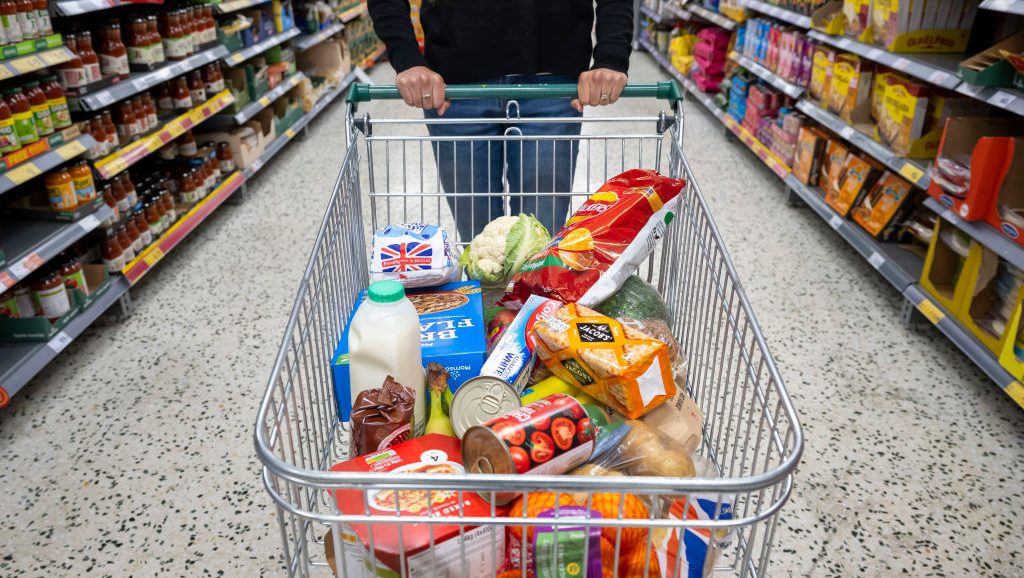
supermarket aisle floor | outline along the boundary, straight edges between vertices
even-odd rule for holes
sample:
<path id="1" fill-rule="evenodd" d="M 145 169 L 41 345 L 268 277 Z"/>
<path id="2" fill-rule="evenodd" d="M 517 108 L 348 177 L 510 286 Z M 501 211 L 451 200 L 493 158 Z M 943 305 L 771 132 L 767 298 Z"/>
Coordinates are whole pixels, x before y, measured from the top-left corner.
<path id="1" fill-rule="evenodd" d="M 6 551 L 0 558 L 0 575 L 35 576 L 278 575 L 280 546 L 274 513 L 260 482 L 251 440 L 253 419 L 342 151 L 343 108 L 336 105 L 315 123 L 309 138 L 285 149 L 254 186 L 244 204 L 224 208 L 150 274 L 135 292 L 137 313 L 121 324 L 110 319 L 77 341 L 0 415 L 0 483 L 8 495 L 0 508 Z M 740 145 L 726 142 L 721 126 L 693 102 L 687 124 L 687 154 L 706 195 L 799 410 L 808 442 L 792 498 L 785 508 L 773 552 L 773 575 L 1022 575 L 1024 544 L 1015 516 L 1024 506 L 1020 483 L 1024 476 L 1024 414 L 935 331 L 906 331 L 897 321 L 899 296 L 813 214 L 785 206 L 777 179 Z M 662 76 L 646 55 L 634 55 L 633 81 L 650 81 Z M 380 82 L 391 78 L 386 68 L 373 73 Z M 625 105 L 618 114 L 641 112 Z"/>

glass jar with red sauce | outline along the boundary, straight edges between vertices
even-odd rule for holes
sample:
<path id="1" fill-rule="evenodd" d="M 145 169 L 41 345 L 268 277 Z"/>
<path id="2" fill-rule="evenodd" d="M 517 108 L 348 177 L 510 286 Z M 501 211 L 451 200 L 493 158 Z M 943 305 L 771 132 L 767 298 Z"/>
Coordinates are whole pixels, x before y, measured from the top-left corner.
<path id="1" fill-rule="evenodd" d="M 82 61 L 85 73 L 86 83 L 89 84 L 102 80 L 100 61 L 96 53 L 93 48 L 91 32 L 87 31 L 83 31 L 76 35 L 76 43 L 78 54 Z"/>

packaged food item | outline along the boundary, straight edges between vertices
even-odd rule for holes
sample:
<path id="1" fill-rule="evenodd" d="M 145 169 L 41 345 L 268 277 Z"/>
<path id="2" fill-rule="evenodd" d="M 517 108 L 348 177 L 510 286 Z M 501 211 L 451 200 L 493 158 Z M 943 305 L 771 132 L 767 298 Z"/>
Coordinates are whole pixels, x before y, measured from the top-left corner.
<path id="1" fill-rule="evenodd" d="M 370 285 L 367 291 L 367 299 L 354 314 L 348 328 L 349 371 L 351 396 L 356 400 L 361 392 L 377 387 L 391 377 L 413 392 L 414 403 L 412 430 L 414 436 L 422 435 L 426 422 L 425 378 L 421 358 L 420 324 L 415 307 L 405 294 L 404 287 L 396 281 L 379 281 Z"/>
<path id="2" fill-rule="evenodd" d="M 516 308 L 521 306 L 531 294 L 589 306 L 602 302 L 613 294 L 653 250 L 677 210 L 679 194 L 686 184 L 684 180 L 671 179 L 651 170 L 633 169 L 613 177 L 588 198 L 546 247 L 524 263 L 520 271 L 513 278 L 501 304 Z"/>
<path id="3" fill-rule="evenodd" d="M 352 434 L 351 439 L 352 455 L 357 456 L 381 450 L 408 439 L 411 433 L 416 394 L 413 390 L 400 384 L 389 374 L 380 388 L 369 389 L 359 392 L 352 409 Z"/>
<path id="4" fill-rule="evenodd" d="M 639 320 L 656 319 L 669 323 L 670 319 L 667 306 L 661 296 L 655 288 L 634 274 L 629 276 L 618 290 L 605 300 L 595 307 L 597 311 L 610 317 L 623 318 L 630 318 Z"/>
<path id="5" fill-rule="evenodd" d="M 438 287 L 411 289 L 406 292 L 406 296 L 416 310 L 419 322 L 419 339 L 422 363 L 437 362 L 449 372 L 448 384 L 453 393 L 467 380 L 479 374 L 486 355 L 483 319 L 483 310 L 479 283 L 475 281 L 447 283 Z M 350 385 L 348 337 L 353 319 L 366 299 L 366 291 L 360 293 L 334 354 L 332 366 L 336 398 L 338 405 L 340 421 L 345 422 L 349 420 L 352 399 Z"/>
<path id="6" fill-rule="evenodd" d="M 531 369 L 535 362 L 533 345 L 528 336 L 537 322 L 562 307 L 562 302 L 535 295 L 531 295 L 523 305 L 508 328 L 504 331 L 485 361 L 480 371 L 481 375 L 487 375 L 497 377 L 510 384 L 520 394 L 526 386 L 530 376 Z"/>
<path id="7" fill-rule="evenodd" d="M 455 437 L 455 434 L 449 421 L 449 401 L 445 398 L 452 396 L 448 384 L 449 373 L 442 365 L 430 361 L 427 368 L 427 383 L 430 397 L 429 402 L 429 415 L 424 434 L 436 433 Z"/>
<path id="8" fill-rule="evenodd" d="M 533 336 L 540 360 L 556 375 L 605 403 L 629 418 L 639 417 L 675 393 L 675 388 L 667 345 L 638 330 L 583 306 L 569 304 L 535 324 Z"/>
<path id="9" fill-rule="evenodd" d="M 694 526 L 682 528 L 670 528 L 656 548 L 657 561 L 662 568 L 679 568 L 679 577 L 684 578 L 705 578 L 712 575 L 715 561 L 719 552 L 725 545 L 720 531 L 713 531 L 707 527 Z M 689 497 L 683 497 L 671 503 L 666 514 L 669 519 L 692 521 L 701 520 L 732 520 L 732 508 L 730 503 L 720 503 L 718 496 L 694 495 Z"/>
<path id="10" fill-rule="evenodd" d="M 447 232 L 437 226 L 414 223 L 389 225 L 382 229 L 375 231 L 372 243 L 370 262 L 370 281 L 395 280 L 410 288 L 434 286 L 458 280 L 461 273 L 461 268 L 449 244 Z"/>
<path id="11" fill-rule="evenodd" d="M 842 7 L 842 12 L 845 17 L 846 23 L 846 34 L 854 37 L 858 37 L 870 28 L 870 11 L 872 0 L 843 0 Z"/>
<path id="12" fill-rule="evenodd" d="M 853 123 L 852 115 L 854 109 L 868 98 L 870 92 L 872 73 L 872 64 L 854 54 L 844 53 L 836 57 L 829 89 L 827 105 L 829 110 L 837 115 L 849 124 Z"/>
<path id="13" fill-rule="evenodd" d="M 643 421 L 631 420 L 625 422 L 626 433 L 621 442 L 613 446 L 590 463 L 604 470 L 613 470 L 632 476 L 691 477 L 695 476 L 695 467 L 689 452 L 679 445 L 676 440 L 669 438 Z"/>
<path id="14" fill-rule="evenodd" d="M 488 355 L 492 352 L 494 347 L 504 333 L 512 324 L 517 314 L 516 310 L 503 308 L 499 308 L 487 322 L 487 328 L 486 332 L 487 340 L 487 351 Z"/>
<path id="15" fill-rule="evenodd" d="M 907 202 L 912 196 L 913 186 L 899 176 L 886 171 L 878 180 L 856 208 L 852 212 L 852 218 L 873 236 L 883 238 L 887 237 L 887 229 L 894 228 L 898 220 L 898 216 L 904 206 L 911 206 Z"/>
<path id="16" fill-rule="evenodd" d="M 505 516 L 507 509 L 489 504 L 475 493 L 436 489 L 428 494 L 427 489 L 369 490 L 364 504 L 363 490 L 347 489 L 333 492 L 341 514 L 381 517 L 380 523 L 373 524 L 372 538 L 367 524 L 354 523 L 344 526 L 344 532 L 351 532 L 357 538 L 351 542 L 342 540 L 344 552 L 335 554 L 335 561 L 344 565 L 343 575 L 356 576 L 373 575 L 368 566 L 375 560 L 379 576 L 403 577 L 400 559 L 405 554 L 405 576 L 458 576 L 466 578 L 491 578 L 494 568 L 501 567 L 506 533 L 500 527 L 461 525 L 462 518 Z M 458 439 L 437 434 L 431 434 L 409 440 L 381 451 L 358 457 L 331 467 L 332 471 L 351 472 L 393 473 L 396 477 L 406 474 L 464 474 Z M 452 524 L 387 524 L 387 519 L 425 518 L 429 515 L 434 518 L 452 517 Z"/>
<path id="17" fill-rule="evenodd" d="M 818 185 L 824 151 L 828 142 L 827 136 L 819 130 L 813 127 L 803 126 L 798 133 L 798 139 L 792 172 L 800 182 L 807 185 L 814 186 Z"/>
<path id="18" fill-rule="evenodd" d="M 469 428 L 462 437 L 462 452 L 468 472 L 487 474 L 525 474 L 546 475 L 566 473 L 588 460 L 593 452 L 595 436 L 590 418 L 581 404 L 569 395 L 554 394 L 523 407 L 512 411 L 482 425 Z M 495 504 L 506 504 L 517 496 L 514 492 L 500 493 L 494 495 Z"/>
<path id="19" fill-rule="evenodd" d="M 701 441 L 704 418 L 703 414 L 694 400 L 680 387 L 674 396 L 642 417 L 641 421 L 660 433 L 665 440 L 671 440 L 672 447 L 687 454 L 691 454 L 696 451 Z"/>
<path id="20" fill-rule="evenodd" d="M 838 192 L 845 162 L 849 152 L 846 146 L 841 143 L 838 139 L 833 139 L 828 142 L 819 186 L 827 194 L 834 194 Z"/>
<path id="21" fill-rule="evenodd" d="M 909 153 L 911 144 L 923 135 L 928 117 L 930 89 L 924 84 L 915 82 L 900 75 L 891 74 L 886 77 L 886 86 L 882 100 L 881 115 L 877 122 L 877 129 L 880 140 L 890 146 L 897 155 L 905 155 Z"/>
<path id="22" fill-rule="evenodd" d="M 465 266 L 468 278 L 480 281 L 484 287 L 504 287 L 512 276 L 518 272 L 527 259 L 544 248 L 550 240 L 550 234 L 543 224 L 531 214 L 520 214 L 516 216 L 501 216 L 491 221 L 471 242 L 468 249 L 460 256 L 461 264 Z"/>
<path id="23" fill-rule="evenodd" d="M 811 78 L 808 90 L 811 96 L 818 102 L 824 105 L 827 101 L 830 89 L 833 72 L 833 67 L 837 54 L 835 50 L 823 45 L 818 45 L 814 50 L 812 61 Z"/>
<path id="24" fill-rule="evenodd" d="M 566 506 L 556 511 L 548 510 L 538 513 L 539 518 L 558 518 L 559 526 L 534 526 L 534 539 L 531 544 L 533 556 L 533 569 L 535 578 L 558 578 L 580 576 L 587 578 L 602 578 L 601 541 L 601 528 L 594 526 L 567 526 L 562 524 L 567 520 L 601 518 L 601 513 L 578 506 Z"/>
<path id="25" fill-rule="evenodd" d="M 456 436 L 462 438 L 469 428 L 487 423 L 499 416 L 522 407 L 522 403 L 516 390 L 502 379 L 490 376 L 478 376 L 463 383 L 451 400 L 450 421 Z"/>
<path id="26" fill-rule="evenodd" d="M 842 168 L 842 177 L 838 192 L 827 193 L 825 200 L 840 216 L 847 217 L 852 207 L 858 204 L 862 196 L 870 189 L 881 174 L 880 166 L 872 160 L 855 154 L 849 154 Z"/>

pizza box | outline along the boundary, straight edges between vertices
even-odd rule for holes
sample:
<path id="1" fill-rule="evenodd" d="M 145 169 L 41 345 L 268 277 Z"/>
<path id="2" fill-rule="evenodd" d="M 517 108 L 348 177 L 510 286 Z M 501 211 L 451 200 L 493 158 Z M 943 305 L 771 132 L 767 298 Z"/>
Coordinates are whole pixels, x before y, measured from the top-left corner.
<path id="1" fill-rule="evenodd" d="M 475 493 L 465 491 L 460 494 L 454 490 L 435 489 L 428 494 L 427 490 L 411 487 L 407 489 L 370 489 L 344 489 L 335 491 L 334 496 L 339 510 L 343 515 L 378 516 L 383 520 L 373 524 L 353 523 L 345 526 L 344 531 L 354 533 L 359 543 L 356 548 L 346 548 L 346 571 L 357 576 L 401 577 L 401 557 L 404 552 L 406 576 L 464 576 L 468 578 L 490 578 L 503 561 L 505 531 L 499 526 L 458 525 L 460 510 L 463 517 L 492 517 L 492 505 Z M 441 434 L 430 434 L 334 465 L 331 471 L 405 474 L 414 475 L 447 474 L 463 474 L 459 439 Z M 452 518 L 452 524 L 424 523 L 428 516 L 432 518 Z M 508 508 L 495 506 L 495 516 L 505 516 Z M 388 523 L 387 518 L 404 519 L 404 523 Z"/>
<path id="2" fill-rule="evenodd" d="M 434 287 L 407 289 L 407 295 L 417 309 L 420 321 L 422 361 L 425 367 L 429 362 L 436 362 L 445 367 L 449 373 L 449 386 L 453 394 L 467 380 L 479 375 L 486 356 L 486 344 L 481 289 L 478 281 L 457 281 Z M 352 404 L 348 366 L 348 328 L 355 313 L 366 298 L 366 290 L 362 290 L 359 295 L 347 321 L 345 329 L 332 357 L 331 366 L 340 421 L 348 422 Z"/>

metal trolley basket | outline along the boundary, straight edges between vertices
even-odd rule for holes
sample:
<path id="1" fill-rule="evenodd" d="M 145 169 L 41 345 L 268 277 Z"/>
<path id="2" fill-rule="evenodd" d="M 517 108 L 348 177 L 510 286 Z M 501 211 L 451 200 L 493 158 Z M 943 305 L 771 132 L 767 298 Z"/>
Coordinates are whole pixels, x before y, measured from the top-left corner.
<path id="1" fill-rule="evenodd" d="M 672 328 L 688 361 L 686 389 L 705 415 L 703 437 L 697 452 L 712 461 L 719 477 L 679 478 L 568 476 L 365 474 L 328 471 L 333 464 L 347 459 L 348 429 L 338 420 L 331 375 L 332 356 L 358 292 L 368 284 L 368 246 L 373 230 L 391 222 L 434 222 L 456 231 L 436 169 L 433 146 L 480 137 L 425 137 L 424 124 L 466 120 L 380 119 L 356 115 L 357 102 L 399 97 L 394 87 L 354 86 L 349 97 L 348 148 L 303 278 L 258 414 L 255 445 L 263 465 L 263 480 L 276 505 L 287 572 L 294 576 L 393 576 L 368 556 L 362 568 L 345 554 L 361 549 L 346 528 L 353 523 L 369 524 L 372 552 L 373 530 L 388 525 L 428 525 L 431 537 L 437 524 L 458 524 L 462 535 L 475 528 L 488 534 L 490 555 L 466 551 L 462 539 L 453 556 L 439 547 L 426 550 L 436 567 L 409 571 L 410 557 L 401 555 L 400 571 L 415 576 L 496 575 L 506 526 L 558 525 L 559 520 L 501 516 L 469 517 L 460 508 L 456 518 L 396 512 L 393 517 L 369 516 L 368 496 L 379 490 L 425 491 L 428 503 L 435 492 L 476 493 L 521 492 L 527 501 L 537 492 L 564 491 L 587 495 L 588 507 L 596 493 L 633 494 L 653 501 L 670 497 L 692 508 L 699 497 L 717 503 L 711 516 L 664 517 L 653 507 L 649 519 L 618 518 L 564 519 L 565 525 L 612 528 L 616 535 L 615 568 L 605 570 L 605 576 L 647 576 L 654 563 L 650 547 L 645 547 L 643 568 L 627 568 L 620 563 L 621 534 L 630 528 L 645 528 L 648 543 L 674 529 L 702 535 L 712 553 L 704 570 L 719 575 L 766 576 L 778 516 L 791 491 L 793 477 L 804 443 L 795 411 L 711 215 L 682 152 L 683 106 L 676 84 L 628 85 L 622 97 L 656 97 L 670 104 L 670 111 L 644 117 L 591 117 L 567 120 L 582 123 L 582 136 L 524 136 L 518 127 L 550 120 L 519 118 L 517 102 L 530 97 L 575 97 L 575 86 L 448 87 L 447 97 L 504 99 L 507 119 L 487 119 L 507 126 L 502 135 L 485 137 L 505 151 L 542 142 L 579 141 L 573 192 L 503 194 L 524 204 L 541 195 L 570 197 L 575 208 L 607 178 L 633 167 L 651 168 L 687 181 L 677 215 L 653 254 L 636 272 L 656 286 L 669 306 Z M 333 497 L 338 489 L 359 490 L 363 515 L 342 515 Z M 681 555 L 672 567 L 659 567 L 664 576 L 681 575 Z M 339 555 L 329 563 L 324 547 Z"/>

